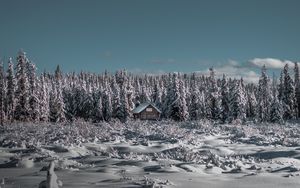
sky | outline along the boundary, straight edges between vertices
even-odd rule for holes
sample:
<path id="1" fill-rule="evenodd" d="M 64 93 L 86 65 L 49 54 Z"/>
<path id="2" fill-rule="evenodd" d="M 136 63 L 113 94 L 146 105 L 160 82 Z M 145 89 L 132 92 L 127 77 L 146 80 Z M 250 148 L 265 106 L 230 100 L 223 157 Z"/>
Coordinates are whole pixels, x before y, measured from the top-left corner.
<path id="1" fill-rule="evenodd" d="M 184 72 L 197 72 L 206 73 L 209 67 L 213 66 L 219 73 L 224 72 L 231 76 L 242 76 L 248 79 L 257 79 L 259 73 L 258 68 L 265 64 L 270 71 L 278 71 L 286 63 L 291 64 L 295 61 L 300 61 L 300 0 L 294 0 L 155 0 L 25 0 L 0 0 L 0 57 L 5 62 L 11 57 L 15 58 L 18 51 L 22 49 L 26 52 L 29 59 L 35 63 L 40 71 L 47 70 L 53 71 L 58 63 L 64 72 L 79 71 L 102 72 L 106 70 L 114 72 L 119 69 L 126 69 L 132 72 L 159 73 L 179 71 Z"/>

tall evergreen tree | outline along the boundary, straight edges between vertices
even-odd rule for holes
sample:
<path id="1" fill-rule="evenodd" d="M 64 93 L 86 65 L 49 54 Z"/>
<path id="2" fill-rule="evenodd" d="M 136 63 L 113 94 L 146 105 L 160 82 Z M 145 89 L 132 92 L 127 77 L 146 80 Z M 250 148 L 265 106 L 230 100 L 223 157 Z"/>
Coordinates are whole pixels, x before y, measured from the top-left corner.
<path id="1" fill-rule="evenodd" d="M 118 84 L 117 85 L 116 80 L 117 79 L 113 78 L 111 86 L 112 86 L 112 117 L 114 118 L 118 118 L 120 115 L 120 105 L 121 107 L 120 98 L 120 88 Z"/>
<path id="2" fill-rule="evenodd" d="M 128 102 L 127 93 L 125 85 L 122 84 L 121 86 L 120 95 L 120 110 L 118 117 L 122 122 L 126 122 L 130 116 L 130 108 Z"/>
<path id="3" fill-rule="evenodd" d="M 102 102 L 103 112 L 103 117 L 105 121 L 110 121 L 110 120 L 112 117 L 112 112 L 111 95 L 111 91 L 110 87 L 105 80 L 105 86 L 103 94 Z"/>
<path id="4" fill-rule="evenodd" d="M 284 77 L 283 78 L 284 87 L 283 88 L 283 95 L 282 100 L 284 104 L 284 116 L 283 114 L 284 119 L 289 119 L 293 118 L 294 114 L 294 103 L 295 95 L 294 84 L 292 79 L 289 74 L 289 68 L 287 63 L 284 67 L 283 72 Z"/>
<path id="5" fill-rule="evenodd" d="M 159 83 L 156 79 L 153 91 L 152 100 L 155 105 L 160 108 L 161 108 L 162 104 L 162 91 L 160 85 L 159 87 Z"/>
<path id="6" fill-rule="evenodd" d="M 170 104 L 168 112 L 168 117 L 169 117 L 176 121 L 183 121 L 188 119 L 188 112 L 185 99 L 184 89 L 183 82 L 178 80 L 178 73 L 173 73 L 172 82 L 173 87 L 172 88 L 168 94 L 168 97 L 171 103 Z"/>
<path id="7" fill-rule="evenodd" d="M 255 94 L 254 86 L 252 84 L 251 88 L 250 86 L 247 92 L 246 92 L 248 100 L 247 98 L 247 109 L 246 107 L 247 113 L 247 117 L 251 119 L 255 118 L 257 115 L 257 102 Z"/>
<path id="8" fill-rule="evenodd" d="M 191 98 L 190 96 L 191 100 L 190 98 L 191 101 L 189 111 L 189 115 L 191 120 L 197 120 L 201 118 L 201 114 L 200 99 L 199 101 L 200 94 L 197 88 L 194 88 L 191 92 Z"/>
<path id="9" fill-rule="evenodd" d="M 300 79 L 299 67 L 297 62 L 295 62 L 294 73 L 295 78 L 294 79 L 295 95 L 295 113 L 297 118 L 299 118 L 300 116 L 300 83 L 299 79 Z"/>
<path id="10" fill-rule="evenodd" d="M 227 80 L 225 75 L 223 75 L 222 83 L 221 88 L 221 112 L 220 116 L 222 121 L 225 122 L 229 119 L 230 112 L 229 107 L 230 103 L 229 94 L 229 89 Z"/>
<path id="11" fill-rule="evenodd" d="M 266 69 L 265 64 L 262 68 L 261 72 L 261 76 L 259 80 L 257 94 L 257 101 L 259 105 L 257 105 L 257 110 L 258 120 L 263 122 L 268 121 L 269 121 L 270 117 L 270 111 L 272 99 L 272 94 L 270 88 L 270 81 L 268 76 L 266 72 Z"/>
<path id="12" fill-rule="evenodd" d="M 44 121 L 47 122 L 49 119 L 49 91 L 48 86 L 45 80 L 45 76 L 43 75 L 41 75 L 40 78 L 39 92 L 40 112 L 40 121 Z"/>
<path id="13" fill-rule="evenodd" d="M 220 97 L 219 88 L 217 84 L 217 81 L 215 77 L 215 72 L 213 68 L 210 68 L 210 75 L 208 79 L 209 80 L 208 89 L 208 99 L 207 103 L 209 110 L 209 118 L 211 118 L 214 120 L 215 120 L 219 119 L 221 108 L 221 102 Z"/>
<path id="14" fill-rule="evenodd" d="M 3 125 L 5 121 L 5 80 L 3 64 L 4 63 L 0 62 L 0 124 Z"/>
<path id="15" fill-rule="evenodd" d="M 127 93 L 127 97 L 130 113 L 135 107 L 134 98 L 135 92 L 134 94 L 134 89 L 131 82 L 131 79 L 129 79 L 127 83 L 127 88 L 126 86 Z"/>
<path id="16" fill-rule="evenodd" d="M 234 88 L 232 92 L 232 97 L 230 106 L 231 112 L 231 117 L 234 119 L 238 119 L 244 121 L 246 118 L 246 102 L 245 89 L 243 84 L 243 80 L 242 79 L 240 80 L 236 80 L 234 84 Z"/>
<path id="17" fill-rule="evenodd" d="M 282 102 L 278 100 L 278 96 L 277 83 L 275 76 L 273 76 L 272 89 L 273 100 L 271 106 L 270 117 L 270 121 L 274 123 L 282 123 L 283 121 L 283 113 Z"/>
<path id="18" fill-rule="evenodd" d="M 54 80 L 52 84 L 52 89 L 50 97 L 50 115 L 51 121 L 56 122 L 65 122 L 66 118 L 65 117 L 65 106 L 63 98 L 62 89 L 62 73 L 60 69 L 60 66 L 58 65 L 55 71 L 55 75 Z"/>
<path id="19" fill-rule="evenodd" d="M 28 79 L 26 71 L 26 67 L 28 60 L 26 56 L 25 52 L 21 51 L 18 54 L 17 58 L 16 73 L 16 83 L 17 81 L 15 94 L 16 102 L 15 112 L 14 115 L 16 120 L 23 121 L 28 121 L 29 119 L 29 86 Z"/>
<path id="20" fill-rule="evenodd" d="M 12 58 L 9 58 L 7 74 L 6 81 L 7 79 L 7 86 L 6 101 L 6 105 L 5 103 L 6 109 L 6 113 L 7 119 L 8 121 L 12 121 L 14 120 L 15 104 L 15 84 L 14 70 L 14 66 L 12 60 Z"/>
<path id="21" fill-rule="evenodd" d="M 38 121 L 40 118 L 40 113 L 39 104 L 40 104 L 38 96 L 39 96 L 38 92 L 39 92 L 38 88 L 38 84 L 36 76 L 36 68 L 34 64 L 30 62 L 27 62 L 27 70 L 29 85 L 29 115 L 31 120 L 34 121 Z"/>
<path id="22" fill-rule="evenodd" d="M 93 116 L 93 120 L 96 122 L 100 122 L 98 121 L 103 120 L 103 113 L 102 98 L 102 94 L 99 90 L 98 92 L 94 92 L 93 95 L 94 101 L 93 99 L 94 103 L 93 112 L 94 112 Z"/>

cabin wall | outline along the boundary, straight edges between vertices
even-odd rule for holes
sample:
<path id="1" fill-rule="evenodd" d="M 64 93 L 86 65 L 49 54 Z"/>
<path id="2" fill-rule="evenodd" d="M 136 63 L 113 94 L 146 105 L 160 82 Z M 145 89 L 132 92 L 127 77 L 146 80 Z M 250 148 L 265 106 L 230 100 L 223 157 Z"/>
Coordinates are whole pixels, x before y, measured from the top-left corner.
<path id="1" fill-rule="evenodd" d="M 134 117 L 137 118 L 141 119 L 142 120 L 158 120 L 160 118 L 160 114 L 156 109 L 151 106 L 148 107 L 144 110 L 138 114 L 135 114 Z"/>

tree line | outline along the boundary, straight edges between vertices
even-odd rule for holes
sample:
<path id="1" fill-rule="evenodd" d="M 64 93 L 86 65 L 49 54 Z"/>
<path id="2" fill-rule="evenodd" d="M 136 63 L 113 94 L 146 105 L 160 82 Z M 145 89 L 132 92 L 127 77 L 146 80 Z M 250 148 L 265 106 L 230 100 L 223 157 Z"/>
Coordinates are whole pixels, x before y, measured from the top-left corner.
<path id="1" fill-rule="evenodd" d="M 81 119 L 94 122 L 118 119 L 123 122 L 133 117 L 131 111 L 142 102 L 153 102 L 162 112 L 162 118 L 178 121 L 208 119 L 225 123 L 235 121 L 253 121 L 281 123 L 286 120 L 297 119 L 300 114 L 300 93 L 299 68 L 296 62 L 294 66 L 294 78 L 290 75 L 289 66 L 285 64 L 278 81 L 276 78 L 270 79 L 264 65 L 261 70 L 261 74 L 258 84 L 250 83 L 244 83 L 243 79 L 227 78 L 225 74 L 221 79 L 216 77 L 214 69 L 212 67 L 208 76 L 193 73 L 189 74 L 173 73 L 158 75 L 134 75 L 123 70 L 117 71 L 113 74 L 106 72 L 99 74 L 86 72 L 74 73 L 62 73 L 58 65 L 54 73 L 44 72 L 37 76 L 35 64 L 28 59 L 25 52 L 21 51 L 17 55 L 15 64 L 10 57 L 6 71 L 2 62 L 0 66 L 0 118 L 1 124 L 17 121 L 34 122 L 65 122 Z"/>

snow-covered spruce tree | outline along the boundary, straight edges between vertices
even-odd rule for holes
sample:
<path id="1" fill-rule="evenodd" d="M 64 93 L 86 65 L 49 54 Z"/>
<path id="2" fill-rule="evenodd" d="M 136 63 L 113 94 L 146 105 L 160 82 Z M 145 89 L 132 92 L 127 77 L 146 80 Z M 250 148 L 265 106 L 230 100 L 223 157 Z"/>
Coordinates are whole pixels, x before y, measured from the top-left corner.
<path id="1" fill-rule="evenodd" d="M 191 90 L 191 94 L 190 99 L 191 100 L 189 110 L 189 116 L 191 120 L 199 120 L 201 118 L 201 114 L 200 99 L 199 101 L 200 94 L 198 89 L 196 88 L 195 88 Z"/>
<path id="2" fill-rule="evenodd" d="M 120 107 L 119 111 L 120 110 L 118 114 L 118 119 L 122 122 L 126 122 L 130 116 L 130 111 L 129 107 L 130 109 L 128 102 L 127 93 L 126 89 L 125 84 L 123 84 L 121 85 L 120 94 Z"/>
<path id="3" fill-rule="evenodd" d="M 283 71 L 281 71 L 279 80 L 278 91 L 278 98 L 281 102 L 283 99 L 283 97 L 284 93 L 283 95 L 284 89 L 284 78 Z"/>
<path id="4" fill-rule="evenodd" d="M 215 72 L 213 68 L 210 68 L 210 75 L 208 79 L 209 84 L 208 85 L 208 92 L 207 105 L 209 112 L 209 118 L 215 120 L 219 119 L 220 115 L 221 107 L 221 102 L 220 97 L 219 88 L 217 84 L 217 81 L 215 77 Z"/>
<path id="5" fill-rule="evenodd" d="M 135 93 L 134 97 L 134 101 L 133 99 L 134 103 L 134 107 L 138 106 L 141 102 L 140 100 L 140 96 L 141 90 L 139 78 L 135 77 L 134 80 L 134 90 L 135 88 L 134 93 Z"/>
<path id="6" fill-rule="evenodd" d="M 300 78 L 299 67 L 297 62 L 295 62 L 294 73 L 295 78 L 294 79 L 295 95 L 295 112 L 296 118 L 299 118 L 300 116 L 300 80 L 299 80 Z"/>
<path id="7" fill-rule="evenodd" d="M 257 106 L 257 112 L 258 120 L 262 122 L 264 122 L 269 121 L 270 117 L 270 112 L 272 99 L 272 95 L 270 87 L 270 81 L 268 76 L 266 72 L 266 68 L 267 67 L 263 66 L 261 72 L 261 76 L 259 80 L 257 94 L 257 101 L 258 105 Z"/>
<path id="8" fill-rule="evenodd" d="M 72 80 L 71 86 L 63 91 L 63 95 L 65 104 L 65 113 L 66 119 L 70 120 L 68 121 L 73 121 L 75 120 L 77 115 L 80 113 L 79 110 L 79 104 L 81 107 L 81 92 L 79 88 L 80 87 L 76 87 L 73 81 L 75 80 Z"/>
<path id="9" fill-rule="evenodd" d="M 65 122 L 66 118 L 65 117 L 65 106 L 62 93 L 62 73 L 60 69 L 59 65 L 58 65 L 55 71 L 55 75 L 52 85 L 52 90 L 50 96 L 50 120 L 54 122 Z"/>
<path id="10" fill-rule="evenodd" d="M 52 122 L 56 122 L 57 120 L 57 107 L 56 103 L 57 99 L 56 100 L 57 96 L 57 89 L 55 84 L 52 80 L 52 82 L 50 82 L 51 86 L 49 101 L 49 120 Z"/>
<path id="11" fill-rule="evenodd" d="M 241 80 L 237 80 L 234 82 L 234 86 L 231 100 L 230 101 L 231 118 L 234 120 L 240 120 L 245 121 L 246 117 L 246 103 L 247 103 L 246 99 L 245 90 L 242 78 Z"/>
<path id="12" fill-rule="evenodd" d="M 27 121 L 30 119 L 29 116 L 29 86 L 28 79 L 26 71 L 26 67 L 28 60 L 26 56 L 25 52 L 21 51 L 18 54 L 17 58 L 16 71 L 16 83 L 17 81 L 15 95 L 16 100 L 16 104 L 14 116 L 16 120 L 21 121 Z"/>
<path id="13" fill-rule="evenodd" d="M 49 92 L 48 85 L 45 80 L 45 74 L 44 74 L 40 76 L 39 92 L 40 112 L 40 121 L 42 121 L 47 122 L 49 119 Z"/>
<path id="14" fill-rule="evenodd" d="M 36 76 L 36 65 L 28 61 L 27 64 L 27 70 L 29 85 L 29 115 L 31 120 L 35 122 L 40 120 L 40 111 L 39 106 L 40 104 L 38 96 L 39 96 L 39 92 L 38 88 L 39 88 Z"/>
<path id="15" fill-rule="evenodd" d="M 4 63 L 0 62 L 0 125 L 3 125 L 5 121 L 5 80 L 3 64 Z"/>
<path id="16" fill-rule="evenodd" d="M 103 112 L 102 99 L 102 95 L 101 91 L 96 91 L 94 92 L 93 93 L 93 99 L 94 103 L 93 108 L 93 117 L 92 117 L 94 122 L 98 122 L 102 120 L 103 120 Z"/>
<path id="17" fill-rule="evenodd" d="M 118 84 L 117 85 L 116 81 L 115 77 L 114 77 L 111 84 L 112 92 L 112 116 L 113 118 L 117 118 L 121 116 L 120 107 L 121 103 L 120 102 L 120 88 Z"/>
<path id="18" fill-rule="evenodd" d="M 14 120 L 15 102 L 15 83 L 14 70 L 14 66 L 12 60 L 12 58 L 9 58 L 7 74 L 6 78 L 7 82 L 7 88 L 5 105 L 6 113 L 7 120 L 10 121 L 10 122 Z"/>
<path id="19" fill-rule="evenodd" d="M 85 119 L 86 120 L 92 119 L 93 114 L 95 109 L 94 108 L 94 102 L 95 102 L 93 98 L 92 93 L 91 93 L 87 91 L 83 91 L 83 97 L 82 106 L 81 117 Z M 89 89 L 89 84 L 87 84 L 87 85 Z"/>
<path id="20" fill-rule="evenodd" d="M 283 93 L 282 100 L 283 104 L 284 116 L 283 114 L 284 119 L 290 119 L 294 117 L 294 103 L 295 95 L 294 84 L 292 79 L 289 74 L 289 68 L 287 63 L 284 67 L 283 72 L 283 85 L 284 85 L 283 89 Z"/>
<path id="21" fill-rule="evenodd" d="M 230 112 L 229 107 L 230 100 L 229 97 L 229 89 L 227 79 L 225 75 L 223 75 L 221 87 L 221 112 L 220 117 L 223 122 L 227 122 L 225 121 L 229 119 Z"/>
<path id="22" fill-rule="evenodd" d="M 278 95 L 277 84 L 275 76 L 273 76 L 272 87 L 272 92 L 273 98 L 271 106 L 270 117 L 270 121 L 274 123 L 282 123 L 283 121 L 283 113 L 282 102 L 278 100 Z"/>
<path id="23" fill-rule="evenodd" d="M 171 103 L 170 104 L 168 111 L 168 117 L 176 121 L 183 121 L 188 119 L 188 113 L 185 98 L 185 96 L 181 96 L 182 94 L 184 95 L 184 88 L 183 83 L 180 79 L 180 82 L 178 78 L 178 73 L 173 73 L 172 82 L 173 87 L 172 88 L 168 94 L 168 97 Z"/>
<path id="24" fill-rule="evenodd" d="M 140 97 L 140 102 L 142 103 L 146 102 L 150 102 L 151 100 L 149 95 L 148 90 L 144 84 L 142 87 L 141 85 L 141 91 L 140 95 L 139 99 Z"/>
<path id="25" fill-rule="evenodd" d="M 164 96 L 161 109 L 162 109 L 162 117 L 165 118 L 169 118 L 170 113 L 169 115 L 170 105 L 171 105 L 173 101 L 171 100 L 174 100 L 170 97 L 172 97 L 172 92 L 173 88 L 172 79 L 171 73 L 170 73 L 164 77 L 164 81 L 166 84 L 167 88 L 165 92 L 165 96 Z"/>
<path id="26" fill-rule="evenodd" d="M 278 100 L 278 97 L 274 97 L 271 105 L 270 120 L 270 122 L 277 123 L 281 123 L 283 122 L 283 118 L 282 117 L 283 111 L 282 106 L 283 106 L 281 101 Z"/>
<path id="27" fill-rule="evenodd" d="M 134 91 L 134 87 L 132 85 L 132 79 L 128 78 L 130 79 L 128 80 L 126 88 L 127 92 L 127 98 L 130 112 L 135 108 L 134 97 L 135 99 L 134 94 L 135 96 Z"/>
<path id="28" fill-rule="evenodd" d="M 246 90 L 247 100 L 247 105 L 246 110 L 247 118 L 251 119 L 253 120 L 257 115 L 257 102 L 255 94 L 256 90 L 255 91 L 255 86 L 252 84 L 248 85 L 248 86 Z"/>
<path id="29" fill-rule="evenodd" d="M 197 87 L 196 86 L 196 76 L 194 72 L 191 77 L 190 85 L 190 104 L 188 105 L 189 107 L 189 116 L 191 120 L 196 120 L 200 119 L 200 115 L 199 96 L 199 91 Z"/>
<path id="30" fill-rule="evenodd" d="M 156 78 L 155 82 L 152 96 L 152 100 L 155 105 L 159 108 L 161 108 L 162 104 L 162 91 L 160 85 L 159 87 L 159 82 Z"/>
<path id="31" fill-rule="evenodd" d="M 104 86 L 104 91 L 102 97 L 102 103 L 103 113 L 103 117 L 105 121 L 110 121 L 112 117 L 112 111 L 111 94 L 111 89 L 106 80 Z"/>
<path id="32" fill-rule="evenodd" d="M 181 117 L 182 115 L 182 120 L 187 120 L 189 117 L 188 106 L 186 101 L 187 97 L 187 92 L 185 84 L 181 78 L 179 81 L 180 100 L 180 102 L 182 110 L 181 115 L 182 113 Z"/>

